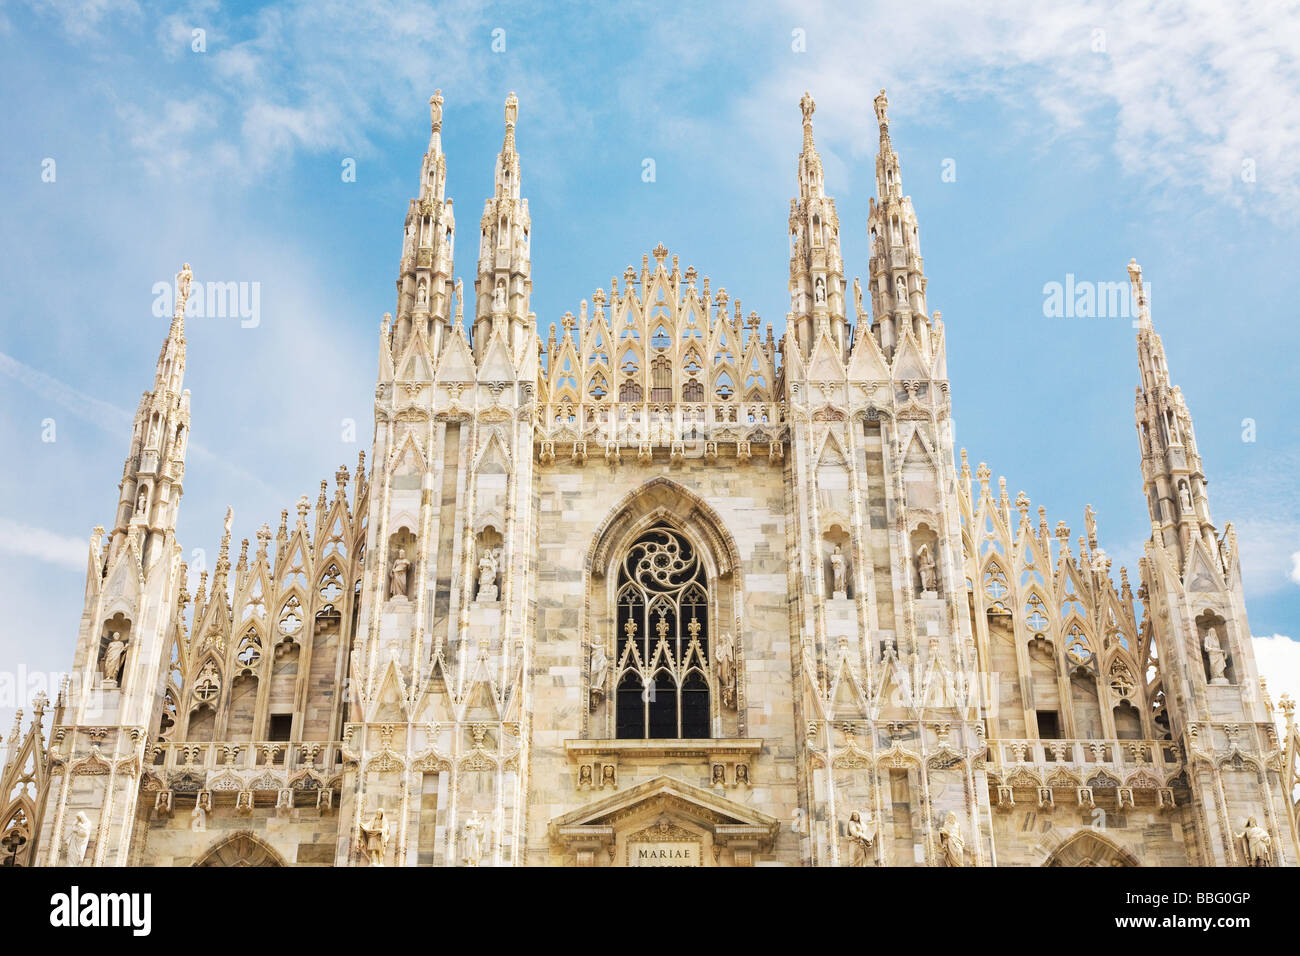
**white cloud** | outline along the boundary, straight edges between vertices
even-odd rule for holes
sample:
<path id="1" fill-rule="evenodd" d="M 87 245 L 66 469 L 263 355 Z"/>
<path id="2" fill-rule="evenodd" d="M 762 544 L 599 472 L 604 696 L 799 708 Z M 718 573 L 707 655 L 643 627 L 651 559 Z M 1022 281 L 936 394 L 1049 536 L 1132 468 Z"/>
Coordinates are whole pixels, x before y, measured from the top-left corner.
<path id="1" fill-rule="evenodd" d="M 1282 696 L 1287 695 L 1300 703 L 1300 642 L 1278 633 L 1271 636 L 1256 636 L 1252 638 L 1258 670 L 1266 682 L 1269 695 L 1276 707 Z M 1280 708 L 1278 714 L 1280 720 Z"/>
<path id="2" fill-rule="evenodd" d="M 810 8 L 792 2 L 785 19 L 808 30 L 810 52 L 773 71 L 753 102 L 755 122 L 771 122 L 771 102 L 788 102 L 793 89 L 806 85 L 827 107 L 825 129 L 851 144 L 854 155 L 869 155 L 876 146 L 871 100 L 879 86 L 895 88 L 894 112 L 917 117 L 937 102 L 984 95 L 1002 99 L 1024 120 L 1021 136 L 1095 135 L 1108 139 L 1124 170 L 1149 182 L 1196 188 L 1238 205 L 1260 192 L 1259 209 L 1286 220 L 1300 204 L 1300 18 L 1248 0 L 1197 0 L 1182 4 L 1040 3 L 1028 0 L 990 8 L 951 0 L 939 4 L 891 6 L 886 17 L 877 8 L 851 13 L 838 7 Z M 1242 181 L 1243 162 L 1253 161 L 1256 183 Z"/>
<path id="3" fill-rule="evenodd" d="M 70 537 L 36 527 L 25 525 L 5 517 L 0 517 L 0 551 L 6 552 L 55 564 L 79 571 L 83 570 L 88 562 L 89 548 L 89 537 L 82 539 Z"/>

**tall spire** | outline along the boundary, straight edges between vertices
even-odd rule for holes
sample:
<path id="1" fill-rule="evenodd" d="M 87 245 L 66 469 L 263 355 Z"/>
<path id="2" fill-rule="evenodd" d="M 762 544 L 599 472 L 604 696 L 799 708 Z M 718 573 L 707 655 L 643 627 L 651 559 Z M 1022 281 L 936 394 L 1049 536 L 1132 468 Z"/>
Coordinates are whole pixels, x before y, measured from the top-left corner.
<path id="1" fill-rule="evenodd" d="M 418 197 L 409 201 L 397 284 L 398 298 L 392 338 L 394 354 L 400 354 L 414 333 L 419 330 L 425 334 L 435 357 L 440 351 L 451 322 L 455 224 L 452 201 L 446 198 L 446 161 L 441 142 L 443 98 L 439 89 L 430 97 L 431 131 L 429 145 L 423 159 Z"/>
<path id="2" fill-rule="evenodd" d="M 1154 331 L 1141 269 L 1134 258 L 1128 265 L 1133 300 L 1137 303 L 1138 319 L 1137 346 L 1140 383 L 1136 391 L 1135 415 L 1142 460 L 1143 482 L 1152 521 L 1153 538 L 1167 548 L 1176 549 L 1181 562 L 1195 536 L 1201 536 L 1213 551 L 1217 551 L 1215 529 L 1210 516 L 1206 480 L 1196 444 L 1193 423 L 1180 389 L 1172 384 L 1161 337 Z"/>
<path id="3" fill-rule="evenodd" d="M 912 335 L 923 350 L 928 350 L 930 327 L 926 304 L 926 281 L 919 244 L 919 229 L 910 198 L 903 194 L 899 161 L 890 138 L 886 92 L 882 89 L 874 102 L 879 125 L 880 142 L 876 165 L 877 195 L 870 203 L 868 221 L 871 249 L 870 263 L 871 329 L 884 352 L 890 356 L 904 335 Z"/>
<path id="4" fill-rule="evenodd" d="M 845 317 L 843 268 L 839 238 L 839 222 L 833 198 L 826 196 L 822 163 L 814 142 L 812 123 L 815 103 L 810 93 L 805 92 L 800 102 L 803 126 L 803 147 L 797 162 L 798 195 L 791 200 L 789 220 L 791 309 L 787 324 L 792 329 L 804 355 L 810 354 L 822 330 L 826 329 L 843 354 L 847 356 L 847 325 Z"/>
<path id="5" fill-rule="evenodd" d="M 170 531 L 174 533 L 183 483 L 186 446 L 190 421 L 190 397 L 188 391 L 182 391 L 186 356 L 184 332 L 184 314 L 192 285 L 192 271 L 186 262 L 175 278 L 175 304 L 170 326 L 157 360 L 153 388 L 143 393 L 135 415 L 130 448 L 124 464 L 117 511 L 110 544 L 110 558 L 118 553 L 132 533 L 137 534 L 141 555 L 147 564 L 156 553 L 156 548 Z"/>
<path id="6" fill-rule="evenodd" d="M 476 289 L 474 332 L 474 349 L 476 357 L 484 355 L 492 337 L 497 334 L 504 336 L 512 355 L 518 356 L 526 330 L 535 325 L 535 318 L 529 311 L 531 287 L 530 238 L 531 225 L 527 200 L 521 198 L 521 169 L 515 141 L 518 101 L 513 91 L 505 101 L 505 136 L 495 169 L 493 196 L 486 201 L 481 222 L 481 242 Z"/>

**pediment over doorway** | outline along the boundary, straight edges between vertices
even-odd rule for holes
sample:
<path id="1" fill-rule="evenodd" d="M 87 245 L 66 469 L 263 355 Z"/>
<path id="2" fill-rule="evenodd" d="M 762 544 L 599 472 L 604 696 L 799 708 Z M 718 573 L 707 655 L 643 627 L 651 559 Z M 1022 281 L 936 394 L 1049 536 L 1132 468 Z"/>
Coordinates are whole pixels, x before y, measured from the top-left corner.
<path id="1" fill-rule="evenodd" d="M 579 866 L 687 866 L 750 865 L 772 850 L 780 824 L 776 819 L 716 793 L 667 776 L 661 776 L 551 820 L 548 829 L 553 845 L 572 855 Z"/>

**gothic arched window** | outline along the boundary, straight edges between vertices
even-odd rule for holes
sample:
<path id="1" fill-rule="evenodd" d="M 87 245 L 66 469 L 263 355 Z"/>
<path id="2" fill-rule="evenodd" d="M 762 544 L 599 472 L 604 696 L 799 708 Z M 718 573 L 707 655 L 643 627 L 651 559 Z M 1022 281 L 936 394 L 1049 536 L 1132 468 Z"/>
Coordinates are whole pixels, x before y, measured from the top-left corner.
<path id="1" fill-rule="evenodd" d="M 707 665 L 709 649 L 708 586 L 704 566 L 688 540 L 671 526 L 659 525 L 642 533 L 624 554 L 619 565 L 617 599 L 618 652 L 616 735 L 622 739 L 710 738 L 710 707 Z"/>

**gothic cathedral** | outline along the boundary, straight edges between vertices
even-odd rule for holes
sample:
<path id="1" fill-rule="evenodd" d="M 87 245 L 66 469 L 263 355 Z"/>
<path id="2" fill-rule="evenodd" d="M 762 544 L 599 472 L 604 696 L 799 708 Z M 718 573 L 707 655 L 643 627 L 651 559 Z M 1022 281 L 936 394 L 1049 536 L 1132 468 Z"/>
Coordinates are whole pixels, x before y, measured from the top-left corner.
<path id="1" fill-rule="evenodd" d="M 882 90 L 867 281 L 846 282 L 835 201 L 826 193 L 807 94 L 789 227 L 789 312 L 780 339 L 735 297 L 659 246 L 541 336 L 530 308 L 532 232 L 510 95 L 492 194 L 481 215 L 471 318 L 453 264 L 456 229 L 441 143 L 442 96 L 431 98 L 432 133 L 405 221 L 395 312 L 379 325 L 373 452 L 232 551 L 229 515 L 216 564 L 191 593 L 175 532 L 190 424 L 184 328 L 189 266 L 177 278 L 174 318 L 137 414 L 111 528 L 90 537 L 84 610 L 71 673 L 57 701 L 36 700 L 34 721 L 14 723 L 0 789 L 0 860 L 10 865 L 697 866 L 1294 865 L 1297 861 L 1295 705 L 1284 697 L 1276 715 L 1253 657 L 1234 531 L 1213 523 L 1191 417 L 1153 328 L 1136 262 L 1127 267 L 1138 312 L 1137 439 L 1152 531 L 1134 581 L 1112 573 L 1090 507 L 1078 538 L 953 449 L 944 321 L 928 308 L 917 217 L 903 187 Z"/>

